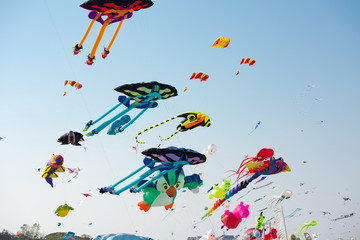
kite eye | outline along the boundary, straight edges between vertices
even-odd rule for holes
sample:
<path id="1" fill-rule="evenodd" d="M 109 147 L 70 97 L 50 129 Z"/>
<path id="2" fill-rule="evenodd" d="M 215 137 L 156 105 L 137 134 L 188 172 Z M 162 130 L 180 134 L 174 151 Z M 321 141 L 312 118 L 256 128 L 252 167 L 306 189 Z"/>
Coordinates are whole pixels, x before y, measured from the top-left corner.
<path id="1" fill-rule="evenodd" d="M 168 187 L 167 183 L 164 183 L 162 186 L 163 189 L 166 190 L 168 189 Z"/>
<path id="2" fill-rule="evenodd" d="M 195 115 L 189 115 L 188 120 L 193 121 L 195 120 Z"/>
<path id="3" fill-rule="evenodd" d="M 180 182 L 177 182 L 175 186 L 177 188 L 179 188 L 181 184 Z"/>

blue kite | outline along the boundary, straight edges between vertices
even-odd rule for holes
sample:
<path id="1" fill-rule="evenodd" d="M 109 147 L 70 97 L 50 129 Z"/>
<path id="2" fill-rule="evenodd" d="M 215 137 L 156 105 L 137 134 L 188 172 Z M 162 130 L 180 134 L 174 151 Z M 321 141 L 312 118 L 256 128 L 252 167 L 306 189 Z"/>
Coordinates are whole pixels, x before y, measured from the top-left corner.
<path id="1" fill-rule="evenodd" d="M 114 135 L 118 133 L 123 131 L 145 112 L 148 109 L 157 107 L 158 103 L 155 101 L 167 99 L 171 97 L 177 96 L 177 90 L 172 86 L 166 84 L 162 84 L 155 81 L 151 82 L 145 82 L 130 84 L 126 84 L 118 87 L 113 90 L 124 94 L 127 96 L 119 96 L 118 100 L 120 103 L 116 105 L 108 111 L 95 121 L 90 120 L 86 125 L 83 132 L 87 131 L 91 126 L 95 124 L 101 120 L 117 108 L 122 105 L 123 105 L 127 108 L 125 109 L 110 119 L 101 124 L 100 126 L 85 134 L 87 136 L 92 136 L 99 133 L 101 131 L 106 127 L 112 123 L 112 124 L 107 133 L 109 135 Z M 134 108 L 142 109 L 133 119 L 128 115 L 124 115 Z"/>

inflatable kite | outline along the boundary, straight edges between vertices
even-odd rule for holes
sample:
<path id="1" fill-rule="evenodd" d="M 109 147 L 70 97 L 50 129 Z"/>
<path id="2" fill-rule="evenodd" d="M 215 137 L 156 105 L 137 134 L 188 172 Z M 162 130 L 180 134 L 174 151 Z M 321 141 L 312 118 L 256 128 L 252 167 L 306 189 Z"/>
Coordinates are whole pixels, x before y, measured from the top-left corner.
<path id="1" fill-rule="evenodd" d="M 206 81 L 209 77 L 210 76 L 204 73 L 198 72 L 195 73 L 193 73 L 190 78 L 190 80 L 196 79 L 200 79 L 200 82 Z"/>
<path id="2" fill-rule="evenodd" d="M 217 151 L 217 146 L 214 144 L 209 144 L 207 149 L 205 150 L 204 151 L 205 156 L 208 158 L 209 158 L 215 155 Z"/>
<path id="3" fill-rule="evenodd" d="M 58 172 L 64 172 L 65 170 L 66 169 L 62 166 L 64 161 L 63 157 L 60 155 L 55 155 L 53 154 L 51 158 L 47 164 L 42 175 L 42 178 L 46 178 L 45 179 L 53 188 L 53 183 L 52 178 L 56 178 L 59 176 L 55 173 Z"/>
<path id="4" fill-rule="evenodd" d="M 265 218 L 265 215 L 264 217 L 261 211 L 260 215 L 257 220 L 257 224 L 255 228 L 255 229 L 259 229 L 264 226 L 263 222 Z"/>
<path id="5" fill-rule="evenodd" d="M 287 172 L 291 171 L 288 165 L 284 162 L 283 158 L 276 159 L 273 157 L 268 158 L 270 159 L 266 158 L 261 161 L 257 158 L 255 160 L 248 162 L 245 166 L 247 169 L 249 177 L 245 180 L 239 183 L 228 192 L 225 194 L 224 199 L 218 199 L 215 203 L 207 212 L 202 218 L 202 219 L 206 217 L 218 208 L 222 204 L 227 200 L 240 191 L 248 186 L 249 183 L 261 176 L 266 175 L 264 176 L 276 174 L 283 172 Z"/>
<path id="6" fill-rule="evenodd" d="M 305 223 L 301 224 L 297 231 L 297 232 L 296 236 L 298 237 L 302 236 L 306 231 L 307 233 L 308 228 L 311 226 L 316 226 L 317 224 L 318 223 L 314 220 L 312 221 L 308 222 L 310 223 Z"/>
<path id="7" fill-rule="evenodd" d="M 215 198 L 214 197 L 219 199 L 223 199 L 226 192 L 230 191 L 231 187 L 230 185 L 231 179 L 229 180 L 223 179 L 223 183 L 222 184 L 218 186 L 217 184 L 213 186 L 211 191 L 209 195 L 209 199 Z"/>
<path id="8" fill-rule="evenodd" d="M 99 133 L 101 131 L 106 127 L 112 123 L 112 125 L 109 129 L 107 133 L 109 135 L 115 135 L 115 134 L 123 131 L 145 112 L 148 108 L 154 108 L 158 106 L 157 100 L 163 100 L 167 99 L 171 97 L 177 96 L 177 90 L 173 87 L 169 85 L 163 84 L 156 82 L 141 82 L 143 83 L 126 84 L 115 88 L 115 90 L 126 95 L 127 96 L 119 96 L 117 101 L 121 102 L 115 106 L 108 111 L 95 121 L 90 120 L 86 125 L 83 132 L 88 130 L 90 126 L 94 125 L 120 106 L 123 105 L 127 108 L 122 111 L 109 120 L 105 122 L 95 129 L 85 134 L 87 136 L 92 136 Z M 128 115 L 124 115 L 128 112 L 134 108 L 142 109 L 133 119 Z"/>
<path id="9" fill-rule="evenodd" d="M 268 234 L 264 234 L 264 238 L 263 236 L 262 240 L 271 240 L 276 239 L 278 238 L 277 231 L 276 229 L 272 227 L 270 230 L 270 231 Z"/>
<path id="10" fill-rule="evenodd" d="M 110 51 L 109 51 L 119 31 L 124 20 L 132 17 L 134 11 L 136 11 L 147 8 L 151 7 L 154 3 L 150 0 L 89 0 L 80 5 L 83 8 L 91 11 L 88 15 L 91 21 L 84 35 L 79 43 L 74 46 L 73 51 L 76 56 L 82 48 L 82 46 L 95 21 L 99 22 L 102 25 L 86 62 L 88 65 L 92 65 L 95 58 L 95 53 L 107 26 L 113 23 L 119 22 L 114 34 L 110 41 L 109 45 L 106 47 L 102 53 L 102 58 L 106 58 Z M 102 18 L 106 16 L 105 20 Z"/>
<path id="11" fill-rule="evenodd" d="M 75 209 L 69 206 L 65 203 L 64 205 L 61 205 L 56 209 L 55 214 L 60 217 L 64 217 L 68 215 L 69 211 L 72 210 L 72 211 Z"/>
<path id="12" fill-rule="evenodd" d="M 138 204 L 141 210 L 148 211 L 151 207 L 162 206 L 167 210 L 172 208 L 178 190 L 182 188 L 187 188 L 193 191 L 203 184 L 198 174 L 194 174 L 190 176 L 185 176 L 182 167 L 185 165 L 195 165 L 206 161 L 206 157 L 202 154 L 190 149 L 171 147 L 163 149 L 157 148 L 150 148 L 141 153 L 148 157 L 143 160 L 144 165 L 127 176 L 123 178 L 114 184 L 100 189 L 100 193 L 105 193 L 107 192 L 118 195 L 126 190 L 130 189 L 131 192 L 143 192 L 143 201 Z M 145 168 L 150 168 L 146 172 L 141 175 L 135 180 L 123 187 L 115 191 L 115 189 L 119 184 L 133 176 Z M 153 173 L 154 175 L 150 177 Z"/>
<path id="13" fill-rule="evenodd" d="M 80 146 L 82 145 L 78 142 L 84 141 L 83 136 L 83 134 L 76 132 L 71 131 L 68 133 L 66 133 L 59 137 L 57 141 L 62 145 L 71 144 L 76 146 Z"/>
<path id="14" fill-rule="evenodd" d="M 66 79 L 64 86 L 69 85 L 76 88 L 76 90 L 80 90 L 78 89 L 82 88 L 82 84 L 79 83 L 75 81 L 67 80 Z"/>
<path id="15" fill-rule="evenodd" d="M 292 196 L 292 191 L 290 190 L 286 190 L 282 192 L 280 196 L 271 196 L 267 203 L 267 206 L 271 208 L 271 209 L 275 209 L 277 205 L 283 201 L 283 200 L 288 199 Z"/>
<path id="16" fill-rule="evenodd" d="M 250 174 L 250 172 L 246 170 L 247 168 L 247 166 L 246 165 L 251 162 L 255 162 L 254 163 L 262 161 L 271 157 L 275 154 L 274 153 L 273 149 L 270 149 L 264 148 L 260 150 L 255 157 L 249 157 L 244 159 L 241 163 L 237 171 L 231 170 L 228 172 L 233 172 L 235 173 L 230 176 L 237 175 L 237 177 L 235 183 L 236 183 L 242 178 Z"/>
<path id="17" fill-rule="evenodd" d="M 219 239 L 215 237 L 215 233 L 214 230 L 210 229 L 207 233 L 207 234 L 203 236 L 198 240 L 217 240 Z"/>
<path id="18" fill-rule="evenodd" d="M 240 64 L 248 64 L 250 66 L 254 64 L 255 62 L 255 60 L 248 58 L 243 58 Z"/>
<path id="19" fill-rule="evenodd" d="M 223 224 L 221 228 L 227 227 L 227 230 L 231 229 L 235 229 L 242 220 L 242 218 L 247 218 L 249 215 L 249 209 L 248 211 L 249 205 L 244 206 L 242 201 L 240 204 L 236 206 L 232 213 L 228 210 L 225 210 L 224 214 L 221 216 L 221 220 Z"/>
<path id="20" fill-rule="evenodd" d="M 160 146 L 163 141 L 167 141 L 175 135 L 180 132 L 184 132 L 195 128 L 201 126 L 205 127 L 209 127 L 211 125 L 209 116 L 199 112 L 186 112 L 166 120 L 162 122 L 147 128 L 136 135 L 136 142 L 139 144 L 144 144 L 144 142 L 139 142 L 138 139 L 139 135 L 149 130 L 180 117 L 184 118 L 184 119 L 177 127 L 177 131 L 176 131 L 168 137 L 166 139 L 162 139 L 160 136 L 161 141 L 159 145 Z"/>
<path id="21" fill-rule="evenodd" d="M 229 45 L 230 42 L 230 38 L 223 37 L 219 37 L 213 44 L 212 47 L 225 48 Z"/>

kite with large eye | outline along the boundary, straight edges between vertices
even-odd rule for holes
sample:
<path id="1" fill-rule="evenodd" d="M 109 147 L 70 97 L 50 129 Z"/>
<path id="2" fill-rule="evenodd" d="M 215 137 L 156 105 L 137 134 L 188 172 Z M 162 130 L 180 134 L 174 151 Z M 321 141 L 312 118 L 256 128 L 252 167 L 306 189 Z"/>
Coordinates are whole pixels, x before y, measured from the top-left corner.
<path id="1" fill-rule="evenodd" d="M 144 144 L 144 142 L 139 142 L 138 138 L 141 134 L 149 130 L 159 126 L 170 121 L 183 116 L 184 120 L 177 126 L 177 130 L 171 135 L 165 139 L 164 139 L 160 137 L 161 141 L 159 145 L 157 146 L 160 146 L 163 141 L 167 141 L 168 140 L 178 133 L 193 129 L 200 126 L 207 127 L 211 125 L 209 116 L 199 112 L 186 112 L 166 120 L 162 122 L 147 128 L 136 135 L 136 142 L 139 144 Z"/>
<path id="2" fill-rule="evenodd" d="M 203 183 L 198 174 L 194 174 L 186 177 L 183 170 L 183 165 L 194 165 L 206 162 L 206 156 L 200 153 L 190 149 L 171 147 L 162 149 L 158 148 L 151 148 L 142 152 L 146 157 L 143 161 L 144 165 L 112 185 L 99 189 L 101 194 L 108 192 L 112 194 L 118 195 L 127 190 L 131 192 L 143 192 L 143 201 L 138 204 L 141 210 L 148 211 L 151 207 L 160 206 L 164 206 L 166 210 L 172 208 L 177 192 L 182 188 L 187 188 L 195 192 Z M 123 182 L 138 173 L 145 168 L 149 168 L 146 172 L 142 174 L 136 179 L 125 186 L 117 190 L 115 188 Z"/>
<path id="3" fill-rule="evenodd" d="M 281 194 L 281 196 L 271 196 L 267 203 L 267 207 L 268 206 L 273 209 L 284 200 L 287 199 L 289 199 L 292 195 L 292 191 L 290 190 L 284 190 Z"/>

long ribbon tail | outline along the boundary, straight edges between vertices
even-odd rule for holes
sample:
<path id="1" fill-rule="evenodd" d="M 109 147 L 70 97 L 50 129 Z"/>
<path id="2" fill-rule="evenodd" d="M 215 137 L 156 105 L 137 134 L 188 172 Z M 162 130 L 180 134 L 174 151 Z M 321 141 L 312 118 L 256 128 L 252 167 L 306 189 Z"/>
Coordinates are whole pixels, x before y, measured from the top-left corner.
<path id="1" fill-rule="evenodd" d="M 203 219 L 208 216 L 214 211 L 223 203 L 228 199 L 232 197 L 232 196 L 236 194 L 243 189 L 247 187 L 249 183 L 257 178 L 262 175 L 260 173 L 256 173 L 249 178 L 241 182 L 224 195 L 224 199 L 218 199 L 214 204 L 201 219 Z"/>
<path id="2" fill-rule="evenodd" d="M 160 136 L 159 136 L 161 141 L 160 142 L 158 146 L 159 148 L 160 146 L 161 145 L 163 141 L 167 141 L 168 140 L 174 136 L 181 131 L 179 130 L 178 130 L 171 135 L 165 139 L 164 139 Z"/>
<path id="3" fill-rule="evenodd" d="M 176 117 L 173 117 L 157 124 L 147 128 L 140 132 L 136 135 L 136 142 L 139 144 L 143 144 L 146 142 L 140 142 L 138 139 L 139 136 L 147 131 L 152 129 L 161 125 L 177 118 L 178 118 L 178 116 L 174 116 Z"/>

